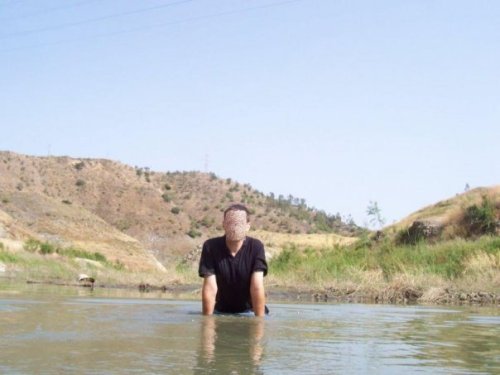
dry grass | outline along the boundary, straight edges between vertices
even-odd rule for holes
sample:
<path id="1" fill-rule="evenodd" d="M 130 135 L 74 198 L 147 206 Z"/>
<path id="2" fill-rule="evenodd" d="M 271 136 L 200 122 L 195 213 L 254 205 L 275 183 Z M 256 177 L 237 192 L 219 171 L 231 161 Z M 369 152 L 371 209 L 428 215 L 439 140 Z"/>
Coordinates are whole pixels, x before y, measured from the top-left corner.
<path id="1" fill-rule="evenodd" d="M 464 267 L 464 278 L 469 284 L 474 283 L 478 285 L 486 286 L 487 285 L 494 289 L 500 289 L 500 252 L 494 254 L 490 254 L 483 252 L 478 252 L 466 260 Z"/>
<path id="2" fill-rule="evenodd" d="M 347 237 L 331 233 L 325 234 L 290 234 L 273 232 L 258 230 L 250 231 L 250 236 L 257 238 L 262 241 L 266 249 L 266 254 L 270 260 L 288 246 L 294 246 L 300 249 L 309 248 L 326 248 L 351 245 L 357 241 L 357 238 L 353 237 Z"/>

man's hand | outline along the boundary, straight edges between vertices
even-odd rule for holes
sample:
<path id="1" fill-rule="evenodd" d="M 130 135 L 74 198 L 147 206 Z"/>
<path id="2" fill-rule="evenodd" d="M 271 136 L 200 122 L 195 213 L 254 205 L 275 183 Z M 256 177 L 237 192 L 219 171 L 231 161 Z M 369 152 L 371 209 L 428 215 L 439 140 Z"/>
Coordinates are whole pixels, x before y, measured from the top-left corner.
<path id="1" fill-rule="evenodd" d="M 265 316 L 265 301 L 264 278 L 264 273 L 261 271 L 257 271 L 252 274 L 251 280 L 250 291 L 252 303 L 253 310 L 256 316 Z"/>
<path id="2" fill-rule="evenodd" d="M 218 289 L 215 275 L 211 275 L 204 278 L 202 289 L 202 309 L 203 315 L 212 315 L 214 311 L 217 291 Z"/>

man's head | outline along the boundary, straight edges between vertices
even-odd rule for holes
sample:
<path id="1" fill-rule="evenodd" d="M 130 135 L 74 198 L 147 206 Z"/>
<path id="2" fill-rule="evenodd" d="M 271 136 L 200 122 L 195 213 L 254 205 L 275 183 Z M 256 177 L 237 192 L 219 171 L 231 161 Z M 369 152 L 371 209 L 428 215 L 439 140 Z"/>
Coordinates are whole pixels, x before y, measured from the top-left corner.
<path id="1" fill-rule="evenodd" d="M 223 226 L 226 234 L 226 238 L 231 241 L 240 241 L 244 239 L 246 235 L 250 228 L 249 211 L 247 207 L 241 204 L 233 204 L 227 208 L 224 212 Z"/>

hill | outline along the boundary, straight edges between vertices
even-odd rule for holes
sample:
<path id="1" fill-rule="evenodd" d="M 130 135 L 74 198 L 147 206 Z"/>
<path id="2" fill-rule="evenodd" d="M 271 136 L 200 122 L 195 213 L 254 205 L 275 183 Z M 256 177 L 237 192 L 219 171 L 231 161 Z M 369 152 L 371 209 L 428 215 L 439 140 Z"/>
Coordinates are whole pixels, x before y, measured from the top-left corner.
<path id="1" fill-rule="evenodd" d="M 422 239 L 433 241 L 454 239 L 458 237 L 463 238 L 471 238 L 486 234 L 498 234 L 500 227 L 500 185 L 489 187 L 479 187 L 423 208 L 411 214 L 407 217 L 391 226 L 384 228 L 383 233 L 394 237 L 397 242 L 404 243 L 413 243 Z"/>
<path id="2" fill-rule="evenodd" d="M 344 223 L 339 214 L 332 216 L 307 206 L 304 200 L 291 197 L 266 195 L 254 189 L 248 184 L 241 184 L 230 179 L 222 179 L 211 173 L 189 172 L 155 172 L 146 167 L 134 167 L 112 160 L 62 157 L 37 157 L 8 152 L 0 152 L 0 238 L 22 241 L 32 238 L 63 247 L 75 247 L 104 254 L 111 261 L 119 261 L 131 269 L 157 269 L 175 262 L 197 247 L 207 238 L 221 233 L 221 215 L 226 206 L 234 202 L 246 203 L 252 211 L 252 227 L 257 230 L 292 234 L 335 233 L 344 236 L 355 236 L 360 230 L 354 223 Z"/>

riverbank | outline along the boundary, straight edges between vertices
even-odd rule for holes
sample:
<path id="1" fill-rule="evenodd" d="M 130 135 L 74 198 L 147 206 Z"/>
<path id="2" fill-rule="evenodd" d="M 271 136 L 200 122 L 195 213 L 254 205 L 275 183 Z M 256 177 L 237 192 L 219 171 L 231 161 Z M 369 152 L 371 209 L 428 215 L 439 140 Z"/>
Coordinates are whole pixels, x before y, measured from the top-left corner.
<path id="1" fill-rule="evenodd" d="M 266 293 L 269 303 L 284 302 L 325 303 L 357 303 L 411 305 L 469 305 L 495 307 L 500 308 L 500 294 L 478 290 L 474 292 L 444 287 L 436 287 L 423 291 L 403 287 L 395 288 L 388 286 L 384 289 L 379 291 L 367 291 L 350 289 L 294 287 L 289 287 L 281 285 L 266 285 Z M 136 291 L 142 296 L 154 295 L 156 297 L 176 298 L 192 300 L 200 299 L 201 283 L 174 284 L 124 283 L 98 283 L 92 284 L 60 280 L 21 280 L 17 278 L 8 278 L 2 277 L 0 283 L 19 284 L 23 283 L 40 287 L 66 287 L 100 291 L 121 290 L 128 293 Z"/>
<path id="2" fill-rule="evenodd" d="M 333 246 L 318 248 L 288 246 L 269 261 L 269 273 L 265 280 L 269 300 L 279 301 L 373 303 L 402 304 L 470 304 L 500 307 L 500 237 L 486 236 L 473 240 L 456 240 L 432 244 L 422 243 L 412 246 L 397 246 L 388 242 L 384 243 L 362 242 L 347 247 Z M 165 271 L 149 272 L 132 271 L 120 266 L 118 262 L 111 262 L 100 254 L 64 249 L 54 252 L 43 253 L 22 248 L 11 249 L 6 246 L 0 249 L 0 280 L 31 284 L 135 290 L 144 293 L 162 293 L 192 299 L 199 299 L 201 282 L 197 274 L 197 262 L 170 264 Z M 78 278 L 83 272 L 96 281 L 90 285 L 87 281 L 78 282 Z"/>

